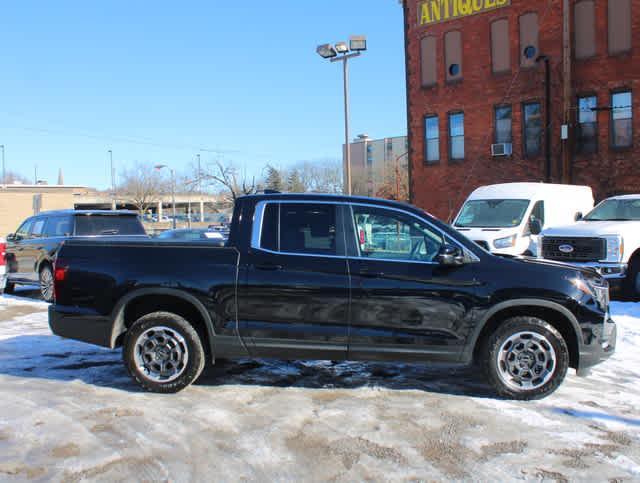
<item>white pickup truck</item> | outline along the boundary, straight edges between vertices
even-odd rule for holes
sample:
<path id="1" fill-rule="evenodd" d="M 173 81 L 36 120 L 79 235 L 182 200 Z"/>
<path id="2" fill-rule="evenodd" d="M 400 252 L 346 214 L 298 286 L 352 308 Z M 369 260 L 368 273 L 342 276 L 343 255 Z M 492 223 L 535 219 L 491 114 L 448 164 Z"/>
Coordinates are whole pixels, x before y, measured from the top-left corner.
<path id="1" fill-rule="evenodd" d="M 620 289 L 628 296 L 640 300 L 640 194 L 611 197 L 604 200 L 578 222 L 570 225 L 545 229 L 541 234 L 538 255 L 545 259 L 569 262 L 576 265 L 596 268 L 609 282 L 613 289 Z"/>

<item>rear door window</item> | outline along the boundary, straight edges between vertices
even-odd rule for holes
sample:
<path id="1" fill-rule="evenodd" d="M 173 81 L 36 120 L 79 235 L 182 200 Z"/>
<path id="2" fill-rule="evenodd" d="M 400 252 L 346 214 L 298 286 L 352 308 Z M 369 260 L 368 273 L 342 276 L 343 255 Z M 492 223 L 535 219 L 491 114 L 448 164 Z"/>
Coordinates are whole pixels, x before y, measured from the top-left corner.
<path id="1" fill-rule="evenodd" d="M 335 205 L 327 204 L 283 203 L 280 207 L 280 228 L 279 232 L 280 242 L 280 251 L 289 253 L 304 254 L 337 255 L 336 242 L 337 229 Z"/>
<path id="2" fill-rule="evenodd" d="M 43 236 L 46 219 L 44 218 L 37 218 L 33 223 L 30 232 L 31 236 L 34 237 L 38 238 Z"/>
<path id="3" fill-rule="evenodd" d="M 128 235 L 132 236 L 139 235 L 145 235 L 146 233 L 142 225 L 137 216 L 98 215 L 76 215 L 76 236 L 98 236 L 121 235 Z"/>
<path id="4" fill-rule="evenodd" d="M 51 216 L 47 221 L 46 227 L 44 232 L 46 237 L 60 237 L 71 236 L 73 233 L 73 220 L 71 216 Z"/>

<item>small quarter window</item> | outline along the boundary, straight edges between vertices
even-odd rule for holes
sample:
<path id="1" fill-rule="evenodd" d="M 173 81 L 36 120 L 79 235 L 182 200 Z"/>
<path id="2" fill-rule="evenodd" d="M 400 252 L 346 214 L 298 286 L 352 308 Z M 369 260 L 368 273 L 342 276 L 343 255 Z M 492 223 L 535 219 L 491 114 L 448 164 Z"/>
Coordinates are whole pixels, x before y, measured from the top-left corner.
<path id="1" fill-rule="evenodd" d="M 279 251 L 278 234 L 279 208 L 280 205 L 276 203 L 269 203 L 265 208 L 263 216 L 263 221 L 260 244 L 261 248 L 262 248 L 274 251 Z"/>

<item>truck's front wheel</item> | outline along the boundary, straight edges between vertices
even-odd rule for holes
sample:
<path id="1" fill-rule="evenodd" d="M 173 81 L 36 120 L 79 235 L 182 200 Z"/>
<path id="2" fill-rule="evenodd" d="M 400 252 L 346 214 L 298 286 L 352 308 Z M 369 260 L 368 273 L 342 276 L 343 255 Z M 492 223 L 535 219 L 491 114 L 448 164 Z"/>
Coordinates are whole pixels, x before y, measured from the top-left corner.
<path id="1" fill-rule="evenodd" d="M 565 378 L 569 363 L 569 353 L 566 343 L 559 332 L 547 322 L 535 317 L 518 316 L 508 319 L 486 340 L 483 349 L 483 366 L 488 380 L 500 396 L 512 399 L 527 400 L 543 398 L 555 391 Z"/>
<path id="2" fill-rule="evenodd" d="M 147 391 L 162 393 L 175 393 L 187 387 L 197 379 L 204 368 L 205 356 L 201 340 L 196 330 L 183 318 L 175 314 L 164 312 L 156 312 L 138 319 L 127 332 L 123 350 L 123 359 L 132 378 Z"/>

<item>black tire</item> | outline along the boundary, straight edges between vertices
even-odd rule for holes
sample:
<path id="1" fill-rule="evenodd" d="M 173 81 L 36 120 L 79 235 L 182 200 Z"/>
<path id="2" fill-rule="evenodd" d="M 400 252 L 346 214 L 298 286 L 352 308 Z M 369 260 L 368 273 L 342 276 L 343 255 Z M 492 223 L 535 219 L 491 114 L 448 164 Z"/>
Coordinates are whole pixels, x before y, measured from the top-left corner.
<path id="1" fill-rule="evenodd" d="M 519 400 L 530 400 L 543 398 L 554 392 L 564 380 L 569 366 L 569 353 L 566 342 L 557 330 L 544 320 L 534 317 L 519 316 L 505 320 L 484 342 L 481 352 L 481 365 L 488 381 L 500 397 Z M 527 382 L 531 385 L 525 388 Z"/>
<path id="2" fill-rule="evenodd" d="M 194 327 L 182 317 L 168 312 L 156 312 L 144 316 L 136 321 L 126 333 L 123 350 L 123 360 L 132 378 L 145 390 L 158 393 L 177 393 L 196 381 L 204 369 L 205 361 L 205 353 L 201 339 Z M 164 346 L 156 345 L 154 359 L 150 360 L 146 357 L 154 350 L 147 350 L 147 345 L 140 346 L 145 340 L 150 344 L 154 341 L 165 336 L 169 339 Z M 162 374 L 152 374 L 151 371 L 163 364 L 173 364 L 176 373 L 172 376 L 162 377 Z M 161 356 L 166 356 L 166 351 L 170 352 L 169 358 L 157 362 L 158 351 L 164 351 Z M 149 362 L 143 364 L 146 370 L 138 367 L 142 361 Z M 173 358 L 179 352 L 180 357 Z M 175 354 L 171 347 L 175 347 Z M 168 344 L 173 341 L 173 345 Z"/>
<path id="3" fill-rule="evenodd" d="M 629 264 L 627 274 L 624 283 L 624 291 L 623 295 L 627 300 L 636 301 L 640 300 L 640 257 L 634 257 Z"/>
<path id="4" fill-rule="evenodd" d="M 9 294 L 14 294 L 15 292 L 15 284 L 11 282 L 7 281 L 5 286 L 4 289 L 4 293 Z"/>
<path id="5" fill-rule="evenodd" d="M 52 303 L 55 299 L 53 286 L 54 280 L 54 276 L 52 267 L 47 262 L 39 269 L 39 279 L 40 293 L 42 298 L 45 302 Z"/>

